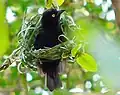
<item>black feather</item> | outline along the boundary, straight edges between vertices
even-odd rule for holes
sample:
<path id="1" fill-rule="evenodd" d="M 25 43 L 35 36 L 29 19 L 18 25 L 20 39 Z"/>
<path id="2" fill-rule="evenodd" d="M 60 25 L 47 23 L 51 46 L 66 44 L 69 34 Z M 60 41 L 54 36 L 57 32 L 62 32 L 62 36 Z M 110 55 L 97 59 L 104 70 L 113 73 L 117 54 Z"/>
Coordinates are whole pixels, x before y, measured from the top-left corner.
<path id="1" fill-rule="evenodd" d="M 40 30 L 40 33 L 36 36 L 34 44 L 34 48 L 37 49 L 48 47 L 52 47 L 59 44 L 61 42 L 58 39 L 59 35 L 63 34 L 63 33 L 60 26 L 60 14 L 64 11 L 62 10 L 57 11 L 56 9 L 48 9 L 50 10 L 46 10 L 43 14 L 41 21 L 42 29 L 43 27 L 42 33 Z M 41 58 L 42 64 L 38 64 L 41 65 L 38 67 L 41 67 L 44 73 L 47 74 L 47 86 L 51 92 L 52 91 L 54 90 L 54 89 L 62 86 L 61 82 L 59 78 L 59 67 L 60 59 L 56 60 L 52 60 L 42 59 Z"/>

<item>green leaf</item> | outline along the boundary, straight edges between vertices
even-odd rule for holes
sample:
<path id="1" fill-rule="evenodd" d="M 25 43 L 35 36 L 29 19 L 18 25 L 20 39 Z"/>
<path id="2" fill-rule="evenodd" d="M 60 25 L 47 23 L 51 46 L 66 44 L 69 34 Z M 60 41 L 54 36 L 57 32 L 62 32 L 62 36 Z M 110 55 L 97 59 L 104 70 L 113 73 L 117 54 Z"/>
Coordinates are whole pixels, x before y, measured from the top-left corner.
<path id="1" fill-rule="evenodd" d="M 53 95 L 73 95 L 65 89 L 56 89 L 55 91 L 54 89 Z"/>
<path id="2" fill-rule="evenodd" d="M 0 15 L 0 56 L 1 56 L 5 53 L 9 46 L 9 36 L 7 24 L 5 22 L 5 14 L 4 5 L 2 1 L 2 0 L 0 2 L 0 10 L 1 8 Z"/>
<path id="3" fill-rule="evenodd" d="M 64 0 L 56 0 L 56 3 L 59 5 L 57 6 L 61 6 L 64 2 Z"/>
<path id="4" fill-rule="evenodd" d="M 46 3 L 46 8 L 48 8 L 48 9 L 52 7 L 52 5 L 53 3 L 56 7 L 56 5 L 61 6 L 64 2 L 64 0 L 47 0 Z"/>
<path id="5" fill-rule="evenodd" d="M 71 51 L 72 58 L 73 57 L 75 57 L 78 51 L 82 46 L 82 44 L 79 44 L 75 46 Z"/>
<path id="6" fill-rule="evenodd" d="M 84 69 L 91 72 L 96 72 L 97 70 L 97 65 L 95 59 L 90 55 L 86 53 L 83 53 L 83 54 L 79 56 L 76 60 L 77 63 Z"/>
<path id="7" fill-rule="evenodd" d="M 0 86 L 2 87 L 6 87 L 7 84 L 5 79 L 1 77 L 0 78 Z"/>
<path id="8" fill-rule="evenodd" d="M 51 8 L 53 0 L 46 0 L 46 8 L 49 8 L 47 9 Z"/>

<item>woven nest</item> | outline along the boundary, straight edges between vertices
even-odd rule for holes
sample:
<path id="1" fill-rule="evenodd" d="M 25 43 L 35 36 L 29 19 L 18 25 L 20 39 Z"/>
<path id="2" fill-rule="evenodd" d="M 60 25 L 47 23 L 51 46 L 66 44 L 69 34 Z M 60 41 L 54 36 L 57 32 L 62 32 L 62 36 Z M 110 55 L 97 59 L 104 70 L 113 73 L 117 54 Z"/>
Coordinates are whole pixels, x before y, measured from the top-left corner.
<path id="1" fill-rule="evenodd" d="M 64 35 L 61 35 L 67 39 L 67 41 L 63 43 L 62 43 L 51 48 L 41 49 L 37 50 L 33 50 L 34 46 L 33 47 L 34 41 L 34 40 L 37 34 L 42 30 L 41 23 L 41 19 L 42 15 L 37 15 L 30 18 L 32 19 L 29 19 L 29 23 L 24 17 L 23 23 L 21 29 L 22 30 L 18 33 L 19 41 L 19 46 L 21 47 L 20 52 L 20 57 L 22 61 L 22 64 L 23 62 L 25 66 L 26 65 L 34 70 L 36 70 L 37 69 L 36 62 L 40 60 L 41 59 L 47 59 L 54 60 L 58 59 L 63 58 L 63 55 L 65 55 L 67 59 L 68 55 L 69 56 L 74 45 L 74 42 L 73 41 L 68 39 L 67 36 L 68 31 L 71 32 L 69 31 L 74 31 L 75 26 L 76 26 L 73 21 L 71 17 L 65 14 L 63 14 L 60 20 L 60 24 L 63 31 Z"/>
<path id="2" fill-rule="evenodd" d="M 36 62 L 40 61 L 40 59 L 48 59 L 52 60 L 68 58 L 71 56 L 71 51 L 75 44 L 73 40 L 69 40 L 67 37 L 67 33 L 76 29 L 76 26 L 72 18 L 65 13 L 64 13 L 61 18 L 60 21 L 61 28 L 63 31 L 64 35 L 61 35 L 67 39 L 67 41 L 66 42 L 62 42 L 62 43 L 51 48 L 42 49 L 36 50 L 32 49 L 34 48 L 34 41 L 37 34 L 42 30 L 41 23 L 41 19 L 42 15 L 38 14 L 34 16 L 29 19 L 26 17 L 23 18 L 23 21 L 21 29 L 18 34 L 19 42 L 19 47 L 15 50 L 13 52 L 9 57 L 4 63 L 0 69 L 0 70 L 4 70 L 9 67 L 10 64 L 15 61 L 19 64 L 23 64 L 21 65 L 30 68 L 35 71 L 37 70 Z"/>

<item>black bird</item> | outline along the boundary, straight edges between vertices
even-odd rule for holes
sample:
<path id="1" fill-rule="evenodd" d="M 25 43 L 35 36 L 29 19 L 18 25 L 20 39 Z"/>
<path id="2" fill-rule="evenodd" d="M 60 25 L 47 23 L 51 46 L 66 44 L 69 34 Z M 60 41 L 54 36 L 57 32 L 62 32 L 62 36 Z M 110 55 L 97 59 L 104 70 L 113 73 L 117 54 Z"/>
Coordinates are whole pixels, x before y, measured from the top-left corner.
<path id="1" fill-rule="evenodd" d="M 46 47 L 52 47 L 59 44 L 61 42 L 58 39 L 59 35 L 63 34 L 62 29 L 61 31 L 60 20 L 60 15 L 65 11 L 63 10 L 50 9 L 46 10 L 43 14 L 43 15 L 41 19 L 42 31 L 40 31 L 40 33 L 36 36 L 34 44 L 34 48 L 36 49 L 40 49 L 40 48 L 42 49 Z M 62 84 L 59 78 L 59 69 L 60 64 L 59 64 L 61 59 L 56 60 L 40 59 L 42 62 L 42 64 L 38 63 L 40 64 L 38 64 L 40 68 L 41 67 L 44 74 L 46 74 L 47 78 L 47 86 L 50 91 L 52 91 L 57 88 L 62 86 Z"/>

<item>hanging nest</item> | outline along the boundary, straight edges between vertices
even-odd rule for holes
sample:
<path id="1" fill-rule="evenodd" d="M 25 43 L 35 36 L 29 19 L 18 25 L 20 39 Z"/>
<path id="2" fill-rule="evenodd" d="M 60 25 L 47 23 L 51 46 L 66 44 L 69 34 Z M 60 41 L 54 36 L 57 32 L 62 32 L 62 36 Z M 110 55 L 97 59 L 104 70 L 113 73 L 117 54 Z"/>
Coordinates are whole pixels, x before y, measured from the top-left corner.
<path id="1" fill-rule="evenodd" d="M 54 60 L 62 58 L 69 58 L 71 55 L 71 51 L 75 44 L 73 40 L 69 40 L 67 37 L 68 32 L 73 31 L 77 28 L 72 18 L 65 13 L 64 13 L 61 18 L 60 23 L 62 29 L 64 33 L 62 36 L 66 38 L 67 40 L 66 42 L 62 42 L 62 43 L 51 48 L 42 49 L 36 50 L 34 50 L 34 41 L 37 34 L 42 30 L 41 23 L 41 19 L 42 15 L 38 14 L 34 16 L 29 19 L 26 17 L 23 18 L 23 21 L 21 29 L 18 34 L 19 45 L 17 49 L 13 51 L 13 52 L 5 61 L 1 67 L 0 70 L 4 70 L 10 66 L 14 61 L 18 63 L 18 64 L 22 64 L 22 66 L 29 68 L 30 68 L 35 71 L 37 70 L 36 62 L 37 62 L 41 59 L 47 59 Z"/>

